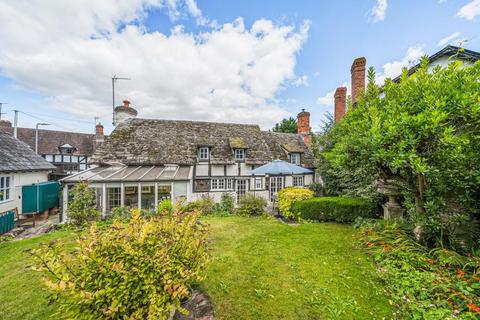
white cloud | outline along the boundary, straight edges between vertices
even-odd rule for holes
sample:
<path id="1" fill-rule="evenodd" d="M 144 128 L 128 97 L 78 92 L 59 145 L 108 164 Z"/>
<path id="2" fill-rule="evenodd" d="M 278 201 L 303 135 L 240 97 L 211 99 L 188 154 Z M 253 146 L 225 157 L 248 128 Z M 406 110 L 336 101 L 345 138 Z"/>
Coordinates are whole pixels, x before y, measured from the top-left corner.
<path id="1" fill-rule="evenodd" d="M 387 0 L 376 0 L 376 5 L 372 8 L 371 13 L 371 17 L 373 22 L 379 22 L 384 20 L 386 16 L 386 12 L 387 10 L 388 4 Z"/>
<path id="2" fill-rule="evenodd" d="M 110 120 L 111 106 L 111 77 L 115 74 L 133 79 L 117 84 L 117 101 L 127 98 L 138 108 L 141 117 L 188 119 L 258 123 L 266 127 L 291 114 L 286 109 L 274 102 L 276 94 L 287 85 L 299 79 L 304 83 L 309 79 L 295 76 L 296 56 L 307 39 L 310 22 L 306 22 L 298 29 L 289 25 L 277 25 L 266 19 L 256 20 L 248 29 L 241 18 L 213 28 L 209 19 L 204 18 L 194 1 L 188 0 L 181 5 L 177 0 L 157 0 L 47 1 L 35 6 L 28 0 L 0 1 L 0 37 L 2 44 L 0 55 L 0 69 L 4 76 L 14 80 L 15 84 L 48 97 L 47 104 L 89 120 L 96 114 L 106 121 Z M 209 30 L 198 34 L 186 33 L 181 26 L 174 27 L 170 35 L 157 32 L 147 32 L 143 22 L 148 7 L 167 11 L 170 17 L 179 17 L 185 9 L 200 23 L 205 22 Z"/>
<path id="3" fill-rule="evenodd" d="M 460 34 L 460 32 L 457 32 L 453 33 L 440 40 L 437 45 L 440 46 L 444 46 L 450 43 L 452 43 L 453 40 L 457 39 Z"/>
<path id="4" fill-rule="evenodd" d="M 472 21 L 476 16 L 480 15 L 480 0 L 472 0 L 461 8 L 457 13 L 456 16 L 459 17 Z"/>
<path id="5" fill-rule="evenodd" d="M 298 77 L 292 82 L 293 85 L 297 87 L 302 86 L 308 86 L 309 84 L 308 80 L 308 76 L 307 75 L 303 75 Z"/>
<path id="6" fill-rule="evenodd" d="M 334 106 L 334 96 L 336 89 L 333 90 L 328 92 L 323 96 L 317 98 L 317 104 L 330 107 L 330 106 Z M 341 86 L 343 87 L 347 87 L 347 95 L 350 93 L 351 89 L 351 85 L 346 83 L 348 82 L 344 82 Z"/>
<path id="7" fill-rule="evenodd" d="M 378 84 L 383 84 L 386 78 L 394 78 L 400 75 L 404 67 L 410 67 L 417 63 L 420 58 L 424 55 L 423 49 L 424 45 L 416 45 L 408 48 L 406 53 L 404 57 L 399 60 L 394 61 L 387 63 L 382 66 L 382 72 L 377 72 L 376 80 Z"/>

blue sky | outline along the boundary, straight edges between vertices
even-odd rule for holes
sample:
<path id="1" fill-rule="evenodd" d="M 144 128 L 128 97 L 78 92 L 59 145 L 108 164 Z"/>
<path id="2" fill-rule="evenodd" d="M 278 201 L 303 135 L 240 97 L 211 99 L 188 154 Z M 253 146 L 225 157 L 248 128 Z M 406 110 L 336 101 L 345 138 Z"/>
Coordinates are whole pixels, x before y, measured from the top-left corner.
<path id="1" fill-rule="evenodd" d="M 175 1 L 174 6 L 158 0 L 121 2 L 106 1 L 104 6 L 76 4 L 67 9 L 60 1 L 52 1 L 41 9 L 22 1 L 16 3 L 0 1 L 0 31 L 0 37 L 7 40 L 0 50 L 0 102 L 7 102 L 2 118 L 13 119 L 13 108 L 26 112 L 20 114 L 20 126 L 33 126 L 42 119 L 51 123 L 51 129 L 92 131 L 94 117 L 99 116 L 109 132 L 111 107 L 110 78 L 113 74 L 132 77 L 132 81 L 118 83 L 117 104 L 125 97 L 138 107 L 141 116 L 152 118 L 185 119 L 257 123 L 266 129 L 284 116 L 296 115 L 303 107 L 312 113 L 312 128 L 316 131 L 326 111 L 332 111 L 331 94 L 335 88 L 350 81 L 350 66 L 354 58 L 365 55 L 368 66 L 374 66 L 381 77 L 394 76 L 401 66 L 412 62 L 422 54 L 433 54 L 447 44 L 466 39 L 465 48 L 480 51 L 480 1 L 397 0 L 305 1 Z M 268 36 L 245 37 L 258 28 Z M 280 52 L 276 58 L 261 60 L 271 52 Z M 233 35 L 226 26 L 231 24 L 237 29 Z M 238 65 L 229 64 L 230 56 Z M 289 31 L 282 31 L 281 27 L 290 27 Z M 253 72 L 248 66 L 258 66 Z"/>

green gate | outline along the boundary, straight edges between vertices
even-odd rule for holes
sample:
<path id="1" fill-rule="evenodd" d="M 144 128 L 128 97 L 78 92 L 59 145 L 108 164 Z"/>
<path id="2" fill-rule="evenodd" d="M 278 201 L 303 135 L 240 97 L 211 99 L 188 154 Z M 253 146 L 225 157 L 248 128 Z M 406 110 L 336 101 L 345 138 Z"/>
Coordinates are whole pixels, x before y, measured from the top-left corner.
<path id="1" fill-rule="evenodd" d="M 51 208 L 58 207 L 59 203 L 59 194 L 60 186 L 59 182 L 55 181 L 50 181 L 48 182 L 40 183 L 22 187 L 22 214 L 33 214 L 37 212 L 42 212 Z"/>
<path id="2" fill-rule="evenodd" d="M 14 228 L 14 220 L 15 214 L 13 210 L 2 213 L 0 213 L 0 234 L 6 233 L 7 232 Z"/>

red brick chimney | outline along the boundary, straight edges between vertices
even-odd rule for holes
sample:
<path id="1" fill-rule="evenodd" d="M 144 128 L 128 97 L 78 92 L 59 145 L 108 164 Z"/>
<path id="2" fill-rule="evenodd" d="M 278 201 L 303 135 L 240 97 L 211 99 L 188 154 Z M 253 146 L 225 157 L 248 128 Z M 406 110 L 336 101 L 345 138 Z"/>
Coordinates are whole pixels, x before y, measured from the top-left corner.
<path id="1" fill-rule="evenodd" d="M 351 70 L 351 74 L 352 106 L 355 107 L 357 102 L 365 91 L 365 84 L 366 64 L 366 60 L 363 56 L 355 59 L 352 65 Z"/>
<path id="2" fill-rule="evenodd" d="M 310 113 L 305 111 L 305 109 L 301 109 L 303 110 L 297 115 L 297 133 L 302 135 L 304 140 L 307 145 L 310 145 L 311 141 L 310 132 L 311 128 L 310 127 Z"/>
<path id="3" fill-rule="evenodd" d="M 344 116 L 346 112 L 346 104 L 347 88 L 345 87 L 338 87 L 335 92 L 334 97 L 334 101 L 335 107 L 334 114 L 335 122 L 338 123 Z"/>

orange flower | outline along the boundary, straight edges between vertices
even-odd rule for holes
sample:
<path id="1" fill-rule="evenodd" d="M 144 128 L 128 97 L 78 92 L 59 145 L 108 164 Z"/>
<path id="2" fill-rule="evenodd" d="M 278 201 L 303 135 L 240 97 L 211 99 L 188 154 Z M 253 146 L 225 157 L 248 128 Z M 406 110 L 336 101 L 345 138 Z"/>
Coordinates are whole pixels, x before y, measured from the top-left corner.
<path id="1" fill-rule="evenodd" d="M 460 269 L 457 269 L 457 276 L 461 278 L 463 278 L 465 274 L 464 270 Z"/>
<path id="2" fill-rule="evenodd" d="M 471 311 L 475 312 L 480 314 L 480 307 L 473 304 L 467 304 L 467 306 L 470 310 Z"/>

